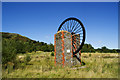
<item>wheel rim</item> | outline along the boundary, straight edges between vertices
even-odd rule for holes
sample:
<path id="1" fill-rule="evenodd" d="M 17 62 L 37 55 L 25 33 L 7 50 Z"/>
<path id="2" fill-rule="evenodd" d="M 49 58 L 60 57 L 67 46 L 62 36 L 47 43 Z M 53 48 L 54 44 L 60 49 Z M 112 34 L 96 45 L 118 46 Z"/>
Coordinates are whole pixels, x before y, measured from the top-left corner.
<path id="1" fill-rule="evenodd" d="M 84 44 L 85 40 L 85 30 L 84 26 L 81 21 L 76 18 L 72 18 L 74 17 L 70 18 L 69 18 L 63 21 L 60 26 L 59 25 L 58 31 L 64 30 L 69 32 L 73 35 L 72 36 L 75 34 L 79 34 L 80 35 L 80 39 L 78 40 L 80 40 L 80 44 L 78 48 L 74 51 L 73 50 L 73 54 L 75 54 L 79 52 L 82 48 Z M 76 43 L 74 43 L 74 38 L 73 41 L 73 45 L 71 46 L 76 47 L 74 46 L 78 44 Z"/>

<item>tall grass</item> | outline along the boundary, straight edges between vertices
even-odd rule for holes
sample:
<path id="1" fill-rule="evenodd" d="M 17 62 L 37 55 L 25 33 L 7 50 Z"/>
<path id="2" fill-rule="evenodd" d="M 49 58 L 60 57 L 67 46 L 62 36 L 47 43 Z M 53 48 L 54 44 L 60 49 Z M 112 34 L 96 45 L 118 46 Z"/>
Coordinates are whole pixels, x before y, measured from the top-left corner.
<path id="1" fill-rule="evenodd" d="M 8 73 L 8 69 L 5 69 L 1 72 L 3 72 L 2 77 L 5 78 L 117 78 L 118 76 L 118 57 L 117 59 L 118 54 L 111 53 L 105 54 L 107 53 L 103 54 L 105 53 L 102 54 L 98 53 L 82 53 L 82 61 L 84 61 L 86 63 L 85 68 L 77 68 L 76 66 L 76 69 L 67 67 L 56 66 L 55 68 L 54 63 L 54 56 L 51 56 L 51 53 L 47 52 L 37 53 L 39 52 L 31 54 L 30 53 L 30 58 L 31 58 L 29 62 L 23 67 L 25 68 L 19 68 L 14 70 L 14 68 L 12 72 Z M 103 56 L 108 56 L 106 57 Z M 114 57 L 111 57 L 112 56 Z M 18 59 L 19 61 L 19 58 Z"/>

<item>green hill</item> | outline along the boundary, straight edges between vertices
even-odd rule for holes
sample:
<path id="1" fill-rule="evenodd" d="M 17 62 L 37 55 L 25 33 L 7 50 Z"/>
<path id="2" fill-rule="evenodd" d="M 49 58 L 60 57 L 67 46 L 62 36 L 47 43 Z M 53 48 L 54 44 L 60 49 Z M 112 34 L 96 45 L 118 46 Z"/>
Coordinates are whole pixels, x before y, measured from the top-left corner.
<path id="1" fill-rule="evenodd" d="M 7 45 L 6 43 L 8 42 L 11 41 L 11 43 L 15 42 L 16 42 L 16 46 L 17 45 L 25 48 L 27 44 L 28 45 L 31 47 L 35 47 L 33 48 L 29 51 L 30 50 L 26 50 L 25 52 L 28 51 L 29 52 L 42 50 L 40 51 L 49 51 L 47 52 L 55 50 L 54 49 L 54 48 L 52 44 L 48 44 L 46 43 L 33 40 L 21 35 L 14 33 L 0 32 L 1 35 L 2 33 L 2 37 L 3 43 L 4 44 L 4 41 L 8 41 L 5 43 Z M 19 52 L 22 53 L 23 53 L 23 52 Z M 9 44 L 11 45 L 13 44 Z M 20 44 L 19 45 L 19 43 L 20 43 Z M 22 45 L 23 46 L 21 46 L 21 45 Z M 51 46 L 51 47 L 50 48 L 50 46 Z M 45 47 L 46 47 L 46 48 L 45 49 Z M 29 49 L 29 48 L 28 47 L 28 49 Z"/>
<path id="2" fill-rule="evenodd" d="M 2 33 L 2 38 L 7 39 L 12 39 L 21 41 L 28 42 L 37 43 L 37 41 L 33 40 L 30 39 L 26 37 L 19 34 L 13 33 L 4 32 L 0 32 L 1 35 Z"/>
<path id="3" fill-rule="evenodd" d="M 2 38 L 10 39 L 21 40 L 25 41 L 29 41 L 32 40 L 24 36 L 14 33 L 1 32 L 0 33 L 1 35 L 2 33 Z"/>
<path id="4" fill-rule="evenodd" d="M 54 48 L 53 44 L 48 44 L 46 43 L 33 40 L 30 39 L 24 36 L 14 33 L 12 33 L 0 32 L 1 35 L 2 33 L 2 59 L 3 61 L 1 62 L 6 63 L 10 61 L 14 62 L 14 58 L 16 54 L 22 53 L 23 54 L 27 52 L 38 51 L 50 52 L 54 50 Z"/>

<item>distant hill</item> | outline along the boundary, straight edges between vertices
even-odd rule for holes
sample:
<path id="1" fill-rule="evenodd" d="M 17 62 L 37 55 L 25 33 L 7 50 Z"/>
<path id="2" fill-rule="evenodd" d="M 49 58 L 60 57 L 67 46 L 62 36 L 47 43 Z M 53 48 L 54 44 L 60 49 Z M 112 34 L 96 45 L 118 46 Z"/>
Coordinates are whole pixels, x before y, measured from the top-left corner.
<path id="1" fill-rule="evenodd" d="M 0 32 L 1 35 L 2 33 L 2 38 L 8 39 L 12 39 L 19 40 L 27 42 L 28 41 L 30 41 L 37 42 L 26 37 L 19 34 L 13 33 L 4 32 Z"/>
<path id="2" fill-rule="evenodd" d="M 33 40 L 21 35 L 14 33 L 12 33 L 0 32 L 1 35 L 2 33 L 2 62 L 5 63 L 10 62 L 8 61 L 14 62 L 15 60 L 14 59 L 15 55 L 20 53 L 25 54 L 26 52 L 39 51 L 50 52 L 54 50 L 54 48 L 53 44 L 48 44 L 46 43 Z"/>
<path id="3" fill-rule="evenodd" d="M 15 45 L 20 46 L 18 47 L 22 46 L 20 47 L 25 48 L 29 46 L 28 50 L 26 49 L 27 50 L 22 52 L 22 50 L 20 53 L 26 52 L 39 51 L 37 50 L 46 51 L 53 51 L 54 49 L 54 48 L 53 44 L 49 44 L 42 42 L 36 41 L 26 37 L 19 34 L 13 33 L 4 32 L 0 32 L 1 35 L 2 33 L 3 44 L 5 40 L 6 41 L 9 41 L 7 42 L 11 41 L 11 43 L 16 42 Z"/>

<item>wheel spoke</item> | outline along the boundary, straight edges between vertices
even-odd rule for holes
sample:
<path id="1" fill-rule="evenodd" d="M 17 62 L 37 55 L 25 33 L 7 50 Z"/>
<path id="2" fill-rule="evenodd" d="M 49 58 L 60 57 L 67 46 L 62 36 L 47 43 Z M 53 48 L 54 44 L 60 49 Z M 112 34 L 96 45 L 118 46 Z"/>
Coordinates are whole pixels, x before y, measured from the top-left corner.
<path id="1" fill-rule="evenodd" d="M 83 27 L 79 28 L 76 32 L 75 30 L 75 34 L 77 32 L 81 32 L 82 30 L 81 31 L 82 28 Z"/>
<path id="2" fill-rule="evenodd" d="M 70 32 L 72 32 L 71 25 L 72 27 L 72 21 L 74 20 L 70 20 Z"/>
<path id="3" fill-rule="evenodd" d="M 74 24 L 72 28 L 72 33 L 73 31 L 74 27 L 76 23 L 75 22 L 74 20 Z"/>
<path id="4" fill-rule="evenodd" d="M 62 26 L 61 29 L 65 30 Z"/>
<path id="5" fill-rule="evenodd" d="M 65 22 L 64 27 L 67 32 L 66 24 Z"/>
<path id="6" fill-rule="evenodd" d="M 75 27 L 73 31 L 73 32 L 78 28 L 79 28 L 80 25 L 78 22 L 76 26 L 78 27 Z M 78 25 L 79 25 L 79 26 L 78 26 Z"/>
<path id="7" fill-rule="evenodd" d="M 74 47 L 72 49 L 73 49 L 73 53 L 76 54 L 82 48 L 83 45 L 85 40 L 85 30 L 83 24 L 81 23 L 81 21 L 75 18 L 68 18 L 68 19 L 66 19 L 65 21 L 63 21 L 63 23 L 60 25 L 60 27 L 59 27 L 58 31 L 63 30 L 70 32 L 72 36 L 72 46 Z M 74 36 L 75 33 L 75 36 Z M 79 34 L 77 35 L 77 34 Z M 79 36 L 78 35 L 79 35 Z M 77 36 L 78 36 L 78 37 Z"/>
<path id="8" fill-rule="evenodd" d="M 68 31 L 69 33 L 69 25 L 68 21 L 66 22 Z"/>
<path id="9" fill-rule="evenodd" d="M 77 34 L 84 34 L 80 32 L 76 32 L 75 34 L 79 33 Z"/>

